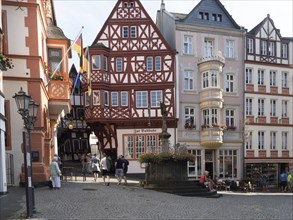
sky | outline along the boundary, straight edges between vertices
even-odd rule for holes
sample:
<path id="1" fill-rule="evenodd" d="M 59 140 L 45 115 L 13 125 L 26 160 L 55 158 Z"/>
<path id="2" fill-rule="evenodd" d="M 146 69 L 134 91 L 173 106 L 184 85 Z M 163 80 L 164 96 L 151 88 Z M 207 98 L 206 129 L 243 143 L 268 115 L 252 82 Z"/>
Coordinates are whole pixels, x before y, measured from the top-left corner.
<path id="1" fill-rule="evenodd" d="M 84 47 L 91 45 L 117 2 L 117 0 L 54 0 L 55 13 L 58 27 L 59 27 L 63 30 L 66 37 L 74 41 L 82 28 L 83 42 Z M 281 35 L 283 37 L 293 37 L 293 0 L 220 0 L 237 24 L 249 30 L 253 28 L 263 20 L 269 13 L 272 20 L 273 20 L 276 28 L 280 29 Z M 201 0 L 164 0 L 166 10 L 170 12 L 184 13 L 188 14 Z M 147 12 L 154 22 L 156 21 L 156 12 L 160 9 L 161 1 L 163 0 L 141 0 L 141 2 Z M 77 68 L 79 65 L 79 60 L 76 53 L 72 51 L 72 58 L 70 61 L 70 67 L 73 62 Z"/>

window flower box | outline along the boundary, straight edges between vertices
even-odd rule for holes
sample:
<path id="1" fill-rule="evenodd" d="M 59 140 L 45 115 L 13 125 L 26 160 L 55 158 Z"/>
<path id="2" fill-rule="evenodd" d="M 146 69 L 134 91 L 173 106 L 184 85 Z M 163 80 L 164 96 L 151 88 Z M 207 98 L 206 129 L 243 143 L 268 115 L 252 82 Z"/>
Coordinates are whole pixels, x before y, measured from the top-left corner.
<path id="1" fill-rule="evenodd" d="M 0 69 L 3 71 L 7 71 L 7 69 L 12 69 L 14 66 L 13 67 L 11 59 L 8 59 L 7 57 L 0 53 Z"/>

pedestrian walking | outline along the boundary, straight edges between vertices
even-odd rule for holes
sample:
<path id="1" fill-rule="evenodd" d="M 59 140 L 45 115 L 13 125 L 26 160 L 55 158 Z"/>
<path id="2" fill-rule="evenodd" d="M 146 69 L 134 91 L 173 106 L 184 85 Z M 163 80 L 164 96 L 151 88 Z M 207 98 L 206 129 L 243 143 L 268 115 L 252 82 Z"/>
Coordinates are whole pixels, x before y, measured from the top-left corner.
<path id="1" fill-rule="evenodd" d="M 290 191 L 288 192 L 293 191 L 293 184 L 292 175 L 289 171 L 287 177 L 287 190 Z"/>
<path id="2" fill-rule="evenodd" d="M 97 157 L 95 153 L 93 157 L 92 155 L 91 164 L 91 169 L 93 173 L 94 177 L 94 178 L 95 183 L 98 177 L 99 172 L 100 174 L 100 167 L 99 167 L 100 165 L 100 161 Z"/>
<path id="3" fill-rule="evenodd" d="M 122 154 L 123 166 L 123 176 L 125 184 L 126 186 L 127 184 L 127 179 L 126 175 L 128 171 L 128 168 L 129 162 Z"/>
<path id="4" fill-rule="evenodd" d="M 280 175 L 280 180 L 281 190 L 282 192 L 286 192 L 287 186 L 287 173 L 286 175 L 285 171 L 282 171 Z"/>
<path id="5" fill-rule="evenodd" d="M 124 178 L 123 167 L 123 162 L 124 162 L 122 158 L 122 156 L 121 154 L 116 162 L 115 169 L 115 177 L 117 178 L 118 182 L 117 186 L 118 185 L 122 184 L 121 183 L 122 178 Z"/>
<path id="6" fill-rule="evenodd" d="M 110 162 L 107 158 L 107 155 L 105 154 L 103 154 L 103 157 L 100 162 L 101 171 L 104 184 L 105 185 L 109 186 L 110 184 L 109 169 L 110 171 Z M 105 178 L 107 178 L 107 183 L 105 182 Z"/>
<path id="7" fill-rule="evenodd" d="M 62 159 L 57 155 L 59 154 L 54 154 L 54 158 L 56 158 L 59 168 L 62 169 Z"/>
<path id="8" fill-rule="evenodd" d="M 54 156 L 50 165 L 50 174 L 52 182 L 52 186 L 53 190 L 60 189 L 61 187 L 61 179 L 60 181 L 61 172 L 59 168 L 58 161 L 59 160 L 55 157 Z"/>
<path id="9" fill-rule="evenodd" d="M 86 158 L 86 171 L 88 174 L 92 174 L 91 163 L 92 156 L 91 158 L 91 153 L 87 153 Z"/>

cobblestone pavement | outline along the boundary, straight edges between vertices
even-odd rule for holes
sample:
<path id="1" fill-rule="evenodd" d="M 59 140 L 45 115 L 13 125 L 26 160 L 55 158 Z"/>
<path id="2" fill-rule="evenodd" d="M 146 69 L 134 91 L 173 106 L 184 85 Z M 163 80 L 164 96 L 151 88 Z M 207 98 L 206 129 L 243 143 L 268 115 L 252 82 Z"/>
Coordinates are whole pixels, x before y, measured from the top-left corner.
<path id="1" fill-rule="evenodd" d="M 33 219 L 123 219 L 224 219 L 293 219 L 293 193 L 264 193 L 239 193 L 223 192 L 223 196 L 219 198 L 211 198 L 185 197 L 144 189 L 137 184 L 119 185 L 113 178 L 110 186 L 106 186 L 101 183 L 101 177 L 96 184 L 92 179 L 83 182 L 79 181 L 63 182 L 61 190 L 52 190 L 47 187 L 35 188 L 36 207 L 37 213 L 34 214 Z M 20 218 L 24 215 L 25 207 L 22 208 L 12 219 Z M 26 198 L 23 196 L 23 205 Z"/>

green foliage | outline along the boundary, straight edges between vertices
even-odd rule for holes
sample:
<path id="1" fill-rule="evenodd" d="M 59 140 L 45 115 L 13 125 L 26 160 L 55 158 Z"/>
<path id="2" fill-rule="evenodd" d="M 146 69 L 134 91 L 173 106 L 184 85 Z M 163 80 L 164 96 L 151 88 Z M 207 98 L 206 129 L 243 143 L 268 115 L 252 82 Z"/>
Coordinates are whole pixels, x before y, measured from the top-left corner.
<path id="1" fill-rule="evenodd" d="M 4 67 L 4 70 L 11 69 L 15 66 L 12 65 L 12 63 L 11 59 L 8 59 L 7 57 L 0 53 L 0 62 L 3 69 Z"/>
<path id="2" fill-rule="evenodd" d="M 179 152 L 175 153 L 167 152 L 162 152 L 160 153 L 146 153 L 139 156 L 138 161 L 141 163 L 158 163 L 166 161 L 192 161 L 194 160 L 194 156 L 192 154 L 185 152 Z"/>

